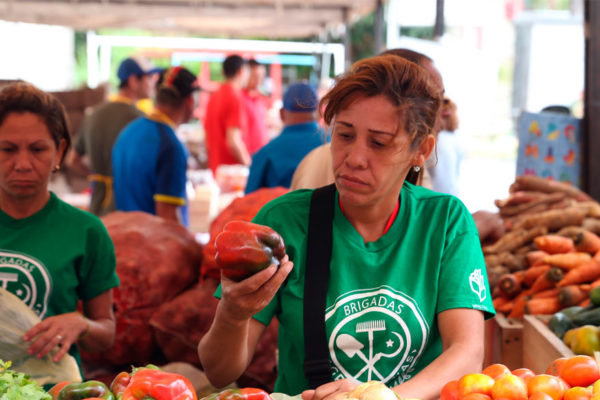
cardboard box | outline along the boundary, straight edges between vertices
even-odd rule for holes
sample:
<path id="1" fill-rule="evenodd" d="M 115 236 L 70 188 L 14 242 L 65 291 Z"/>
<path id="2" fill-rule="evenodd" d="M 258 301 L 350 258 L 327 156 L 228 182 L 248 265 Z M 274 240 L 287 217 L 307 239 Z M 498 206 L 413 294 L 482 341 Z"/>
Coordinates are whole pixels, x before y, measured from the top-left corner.
<path id="1" fill-rule="evenodd" d="M 503 314 L 498 314 L 492 319 L 485 322 L 485 335 L 484 339 L 485 343 L 484 367 L 496 363 L 500 363 L 505 365 L 511 369 L 521 368 L 523 363 L 523 325 L 520 320 L 512 319 L 507 319 Z"/>
<path id="2" fill-rule="evenodd" d="M 523 367 L 531 369 L 536 374 L 544 373 L 549 365 L 556 359 L 562 357 L 570 357 L 575 354 L 547 327 L 547 322 L 550 316 L 541 316 L 525 315 L 523 323 Z"/>

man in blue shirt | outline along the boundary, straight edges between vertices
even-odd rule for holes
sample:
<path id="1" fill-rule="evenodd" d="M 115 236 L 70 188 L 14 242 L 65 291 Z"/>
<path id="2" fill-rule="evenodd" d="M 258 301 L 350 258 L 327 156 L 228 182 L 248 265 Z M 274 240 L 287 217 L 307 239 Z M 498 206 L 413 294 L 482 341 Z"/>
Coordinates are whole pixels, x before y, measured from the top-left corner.
<path id="1" fill-rule="evenodd" d="M 317 121 L 317 114 L 318 98 L 315 90 L 306 83 L 296 83 L 289 86 L 283 97 L 283 107 L 280 111 L 280 116 L 284 124 L 284 128 L 281 133 L 262 148 L 253 156 L 245 192 L 250 193 L 262 187 L 275 187 L 280 186 L 289 188 L 294 171 L 302 159 L 313 149 L 326 142 L 326 136 L 323 130 L 319 128 Z"/>
<path id="2" fill-rule="evenodd" d="M 114 180 L 114 191 L 117 210 L 130 211 L 144 211 L 161 217 L 188 225 L 186 186 L 187 156 L 188 152 L 174 132 L 180 124 L 190 121 L 195 104 L 193 93 L 199 89 L 196 77 L 187 69 L 180 67 L 171 67 L 162 72 L 158 81 L 154 110 L 146 117 L 141 117 L 128 124 L 121 132 L 113 148 L 112 157 Z"/>

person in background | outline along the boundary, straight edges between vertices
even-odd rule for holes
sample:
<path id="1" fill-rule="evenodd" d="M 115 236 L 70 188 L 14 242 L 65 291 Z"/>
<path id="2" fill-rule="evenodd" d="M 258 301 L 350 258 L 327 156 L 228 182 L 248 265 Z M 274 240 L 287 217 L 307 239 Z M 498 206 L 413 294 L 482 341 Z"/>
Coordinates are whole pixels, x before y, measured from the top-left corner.
<path id="1" fill-rule="evenodd" d="M 247 129 L 244 138 L 248 152 L 253 155 L 269 141 L 269 137 L 267 123 L 267 98 L 260 92 L 260 88 L 264 80 L 266 71 L 265 66 L 252 59 L 248 60 L 249 72 L 249 76 L 245 87 L 242 91 L 242 95 L 247 119 Z"/>
<path id="2" fill-rule="evenodd" d="M 103 103 L 93 108 L 83 121 L 74 146 L 74 150 L 70 155 L 68 165 L 76 171 L 87 176 L 92 183 L 91 201 L 89 209 L 93 214 L 101 216 L 115 209 L 114 199 L 112 195 L 112 167 L 111 158 L 112 148 L 120 131 L 129 123 L 144 114 L 134 105 L 138 100 L 152 97 L 158 71 L 146 58 L 132 57 L 122 61 L 116 73 L 120 81 L 118 94 L 107 103 Z"/>
<path id="3" fill-rule="evenodd" d="M 64 108 L 56 98 L 24 81 L 4 87 L 0 92 L 0 253 L 3 261 L 0 265 L 0 286 L 14 294 L 26 303 L 42 320 L 24 335 L 24 340 L 29 343 L 28 351 L 32 356 L 43 357 L 53 349 L 58 349 L 53 359 L 58 362 L 68 351 L 80 363 L 78 345 L 90 351 L 101 351 L 111 347 L 115 336 L 115 318 L 113 312 L 112 289 L 120 284 L 115 272 L 116 262 L 113 244 L 102 222 L 95 216 L 65 203 L 47 189 L 51 174 L 59 170 L 71 143 Z M 82 313 L 76 311 L 79 300 L 83 304 Z"/>
<path id="4" fill-rule="evenodd" d="M 294 83 L 288 87 L 283 97 L 283 106 L 280 113 L 284 128 L 280 134 L 261 149 L 253 156 L 245 191 L 246 195 L 262 187 L 275 187 L 280 186 L 288 188 L 291 182 L 292 176 L 298 164 L 306 154 L 326 141 L 325 132 L 317 125 L 317 110 L 318 100 L 316 92 L 311 86 L 305 83 Z"/>
<path id="5" fill-rule="evenodd" d="M 450 194 L 459 197 L 459 182 L 460 166 L 463 155 L 463 150 L 456 133 L 459 123 L 456 103 L 445 96 L 441 110 L 442 130 L 438 133 L 434 155 L 428 161 L 426 168 L 431 178 L 433 190 L 442 193 Z"/>
<path id="6" fill-rule="evenodd" d="M 278 267 L 274 264 L 238 283 L 222 276 L 220 298 L 212 325 L 199 344 L 199 356 L 208 380 L 219 387 L 234 381 L 248 365 L 259 337 L 273 317 L 279 321 L 279 365 L 275 391 L 294 396 L 301 393 L 303 400 L 332 399 L 338 393 L 350 391 L 360 382 L 379 380 L 393 389 L 400 398 L 437 399 L 444 384 L 465 374 L 482 370 L 484 319 L 494 315 L 483 255 L 474 223 L 464 205 L 455 197 L 433 192 L 405 181 L 409 171 L 422 166 L 433 151 L 436 115 L 442 99 L 440 87 L 432 84 L 423 68 L 400 57 L 386 55 L 361 60 L 353 65 L 322 100 L 325 122 L 332 127 L 331 146 L 334 183 L 319 191 L 327 198 L 314 197 L 314 190 L 295 190 L 267 203 L 253 219 L 254 223 L 269 226 L 283 237 L 287 253 Z M 329 373 L 320 375 L 325 382 L 310 390 L 303 366 L 306 361 L 304 316 L 323 312 L 324 325 L 323 345 Z M 301 312 L 317 293 L 309 282 L 313 273 L 318 277 L 323 268 L 329 270 L 324 309 Z M 328 248 L 309 263 L 311 235 L 324 229 L 332 236 Z M 314 205 L 330 207 L 332 215 L 323 218 Z"/>
<path id="7" fill-rule="evenodd" d="M 230 55 L 223 61 L 223 73 L 226 81 L 210 96 L 207 106 L 204 124 L 208 161 L 208 165 L 214 175 L 218 166 L 224 164 L 235 164 L 250 165 L 251 157 L 244 141 L 244 133 L 247 129 L 247 119 L 242 96 L 242 89 L 246 84 L 249 72 L 246 61 L 238 55 Z"/>
<path id="8" fill-rule="evenodd" d="M 186 179 L 188 151 L 175 134 L 175 130 L 180 124 L 188 122 L 192 116 L 195 103 L 194 92 L 199 90 L 197 79 L 190 71 L 182 67 L 171 67 L 162 72 L 157 83 L 155 105 L 154 111 L 146 117 L 141 117 L 127 125 L 119 136 L 113 148 L 112 157 L 114 176 L 114 190 L 117 210 L 130 211 L 143 211 L 189 226 L 188 218 L 186 188 Z"/>
<path id="9" fill-rule="evenodd" d="M 292 179 L 291 190 L 303 188 L 315 188 L 327 185 L 334 181 L 332 170 L 332 157 L 329 143 L 318 147 L 310 152 L 299 164 Z M 431 82 L 441 91 L 445 91 L 442 77 L 431 58 L 421 53 L 403 48 L 386 50 L 382 55 L 394 55 L 412 62 L 423 68 L 427 73 Z M 493 242 L 502 236 L 505 230 L 503 222 L 498 213 L 492 213 L 483 209 L 472 214 L 479 232 L 481 242 Z M 431 188 L 431 182 L 428 174 L 422 173 L 423 168 L 418 171 L 410 170 L 407 178 L 409 182 Z M 434 127 L 434 137 L 442 128 L 442 113 L 439 112 Z"/>

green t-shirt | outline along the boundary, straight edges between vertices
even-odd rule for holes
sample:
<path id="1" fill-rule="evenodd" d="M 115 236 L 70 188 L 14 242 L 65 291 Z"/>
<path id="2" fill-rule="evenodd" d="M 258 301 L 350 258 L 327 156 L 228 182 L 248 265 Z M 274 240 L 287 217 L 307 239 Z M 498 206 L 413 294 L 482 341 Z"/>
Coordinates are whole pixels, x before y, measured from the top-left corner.
<path id="1" fill-rule="evenodd" d="M 55 315 L 76 311 L 78 300 L 89 300 L 118 285 L 119 281 L 115 271 L 116 265 L 114 246 L 102 222 L 91 214 L 75 208 L 60 199 L 52 192 L 49 200 L 42 210 L 31 216 L 21 219 L 15 219 L 0 210 L 0 285 L 21 299 L 42 319 Z M 75 344 L 69 351 L 79 361 L 79 352 Z"/>
<path id="2" fill-rule="evenodd" d="M 399 212 L 389 231 L 376 242 L 366 243 L 342 213 L 336 202 L 333 225 L 333 244 L 326 312 L 326 330 L 333 376 L 332 380 L 346 378 L 359 382 L 379 380 L 391 387 L 411 378 L 440 355 L 442 350 L 436 315 L 444 310 L 462 308 L 483 310 L 488 318 L 494 314 L 478 233 L 470 214 L 458 199 L 406 183 L 401 191 Z M 295 395 L 309 387 L 304 375 L 303 298 L 309 208 L 312 190 L 296 190 L 266 204 L 255 217 L 253 222 L 269 226 L 281 234 L 285 242 L 287 252 L 295 267 L 272 302 L 254 317 L 265 325 L 275 316 L 279 321 L 279 372 L 275 391 Z"/>

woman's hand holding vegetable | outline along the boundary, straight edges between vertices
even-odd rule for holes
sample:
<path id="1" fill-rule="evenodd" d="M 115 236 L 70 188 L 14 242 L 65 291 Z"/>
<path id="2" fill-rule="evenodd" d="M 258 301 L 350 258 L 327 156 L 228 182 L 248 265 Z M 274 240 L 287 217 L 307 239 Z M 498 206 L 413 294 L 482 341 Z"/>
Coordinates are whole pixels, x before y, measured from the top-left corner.
<path id="1" fill-rule="evenodd" d="M 263 309 L 272 299 L 293 268 L 293 264 L 286 254 L 280 261 L 280 265 L 273 264 L 238 283 L 222 275 L 221 286 L 222 296 L 217 307 L 216 314 L 210 329 L 203 337 L 198 346 L 198 353 L 205 372 L 211 383 L 217 387 L 223 387 L 239 378 L 251 361 L 257 343 L 266 326 L 251 317 Z"/>
<path id="2" fill-rule="evenodd" d="M 67 352 L 72 344 L 76 342 L 89 329 L 89 323 L 85 317 L 77 312 L 73 312 L 50 317 L 44 320 L 33 327 L 25 334 L 24 340 L 31 342 L 28 351 L 29 354 L 41 358 L 50 352 L 55 346 L 60 346 L 60 349 L 53 358 L 55 362 L 59 361 Z"/>
<path id="3" fill-rule="evenodd" d="M 249 319 L 255 314 L 268 305 L 292 269 L 293 265 L 286 254 L 282 259 L 279 266 L 274 264 L 239 282 L 230 279 L 222 274 L 221 283 L 222 297 L 218 307 L 218 312 L 229 321 L 244 321 Z"/>
<path id="4" fill-rule="evenodd" d="M 67 313 L 46 318 L 41 322 L 30 329 L 24 336 L 24 341 L 30 341 L 29 354 L 34 355 L 39 358 L 43 357 L 60 344 L 60 349 L 53 357 L 53 362 L 58 362 L 68 351 L 71 346 L 76 342 L 87 350 L 94 351 L 101 351 L 111 346 L 114 340 L 115 332 L 115 320 L 112 308 L 112 290 L 107 290 L 101 294 L 83 303 L 84 316 L 78 312 Z"/>

